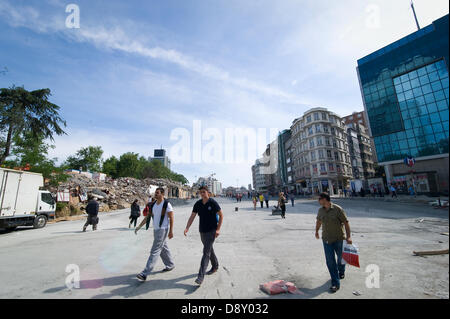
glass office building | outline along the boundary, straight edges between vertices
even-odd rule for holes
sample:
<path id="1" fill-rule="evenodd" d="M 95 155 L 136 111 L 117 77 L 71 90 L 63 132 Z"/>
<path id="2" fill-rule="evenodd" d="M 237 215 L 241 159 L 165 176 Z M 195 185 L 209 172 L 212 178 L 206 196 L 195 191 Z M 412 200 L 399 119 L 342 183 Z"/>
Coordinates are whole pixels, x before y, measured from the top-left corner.
<path id="1" fill-rule="evenodd" d="M 397 184 L 401 191 L 413 186 L 420 193 L 448 192 L 449 109 L 449 85 L 448 72 L 449 50 L 449 16 L 447 15 L 427 26 L 359 60 L 357 69 L 364 105 L 369 121 L 370 131 L 374 141 L 378 159 L 385 169 L 388 182 Z M 413 157 L 416 162 L 411 168 L 404 164 L 404 158 Z"/>

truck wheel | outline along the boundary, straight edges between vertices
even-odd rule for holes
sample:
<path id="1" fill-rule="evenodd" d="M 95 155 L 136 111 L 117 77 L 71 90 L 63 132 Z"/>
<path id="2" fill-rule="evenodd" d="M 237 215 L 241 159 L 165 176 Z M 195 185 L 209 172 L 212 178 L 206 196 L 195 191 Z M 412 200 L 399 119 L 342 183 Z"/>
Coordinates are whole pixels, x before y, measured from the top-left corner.
<path id="1" fill-rule="evenodd" d="M 45 227 L 47 222 L 47 217 L 44 215 L 40 215 L 36 217 L 34 221 L 33 227 L 36 229 Z"/>

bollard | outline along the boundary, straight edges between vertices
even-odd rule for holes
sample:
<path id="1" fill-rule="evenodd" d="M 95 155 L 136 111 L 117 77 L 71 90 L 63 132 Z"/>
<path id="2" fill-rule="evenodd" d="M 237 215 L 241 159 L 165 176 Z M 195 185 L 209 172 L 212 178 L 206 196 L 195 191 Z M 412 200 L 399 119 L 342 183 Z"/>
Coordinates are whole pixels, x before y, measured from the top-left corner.
<path id="1" fill-rule="evenodd" d="M 235 212 L 238 212 L 238 207 L 235 207 Z"/>

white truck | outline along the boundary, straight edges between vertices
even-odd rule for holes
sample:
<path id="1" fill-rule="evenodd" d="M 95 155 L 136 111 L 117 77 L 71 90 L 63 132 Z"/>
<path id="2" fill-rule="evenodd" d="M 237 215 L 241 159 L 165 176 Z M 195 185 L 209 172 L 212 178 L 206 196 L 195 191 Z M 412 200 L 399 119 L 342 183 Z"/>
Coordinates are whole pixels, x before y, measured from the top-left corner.
<path id="1" fill-rule="evenodd" d="M 5 228 L 9 230 L 13 230 L 19 226 L 32 226 L 35 228 L 43 228 L 46 224 L 48 219 L 55 216 L 56 204 L 54 199 L 51 193 L 40 189 L 43 185 L 43 178 L 42 174 L 16 170 L 0 168 L 0 228 Z"/>

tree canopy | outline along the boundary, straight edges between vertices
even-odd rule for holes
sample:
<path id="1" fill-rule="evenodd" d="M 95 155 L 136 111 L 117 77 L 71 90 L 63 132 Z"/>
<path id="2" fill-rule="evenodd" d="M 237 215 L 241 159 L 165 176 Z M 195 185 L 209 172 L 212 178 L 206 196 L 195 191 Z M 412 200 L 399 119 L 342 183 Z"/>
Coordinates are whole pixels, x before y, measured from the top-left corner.
<path id="1" fill-rule="evenodd" d="M 64 164 L 69 168 L 74 169 L 80 169 L 84 171 L 100 172 L 102 168 L 102 159 L 103 151 L 101 146 L 88 146 L 77 151 L 75 155 L 69 156 Z"/>
<path id="2" fill-rule="evenodd" d="M 22 87 L 14 87 L 8 88 L 0 88 L 0 146 L 3 150 L 0 154 L 0 165 L 4 163 L 7 157 L 11 155 L 11 147 L 14 139 L 21 134 L 27 134 L 32 137 L 53 140 L 54 134 L 59 135 L 66 134 L 62 128 L 66 126 L 66 122 L 60 117 L 59 113 L 60 107 L 48 101 L 51 94 L 50 89 L 41 89 L 29 92 Z"/>

